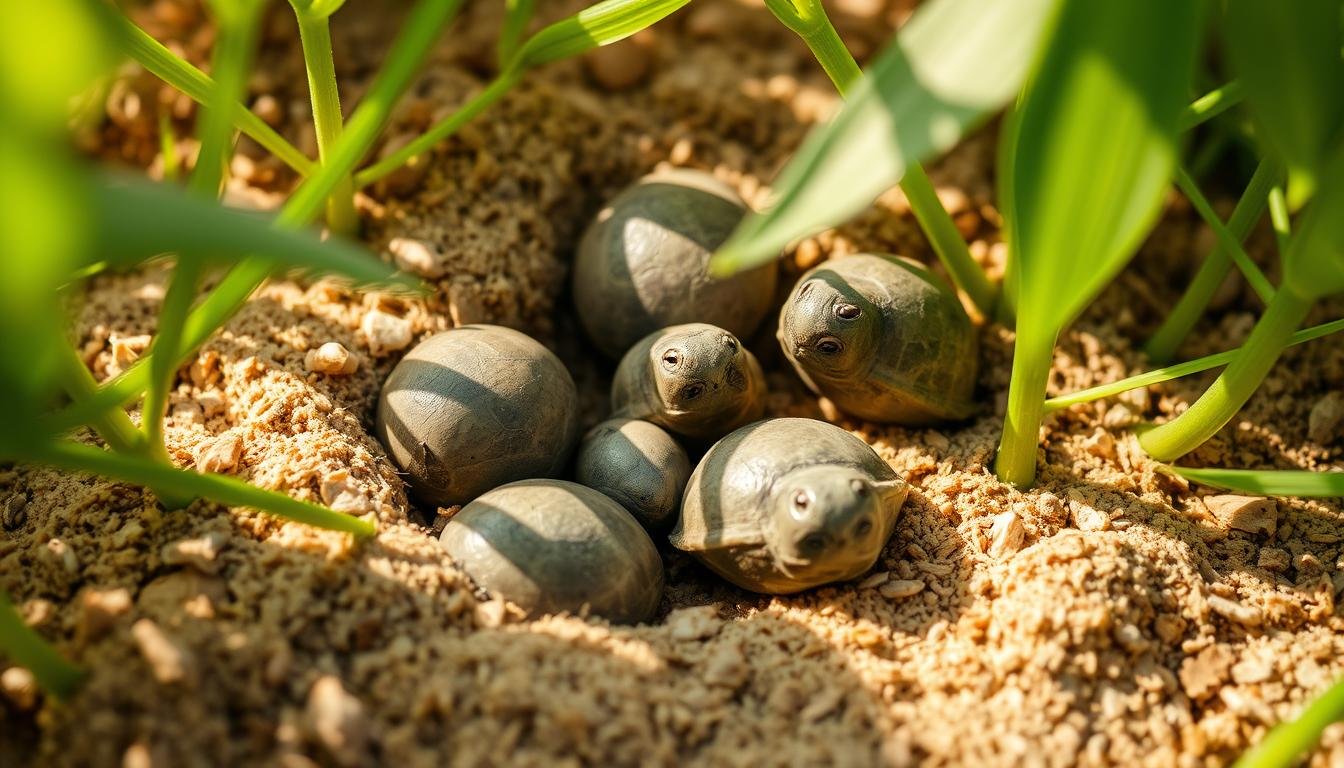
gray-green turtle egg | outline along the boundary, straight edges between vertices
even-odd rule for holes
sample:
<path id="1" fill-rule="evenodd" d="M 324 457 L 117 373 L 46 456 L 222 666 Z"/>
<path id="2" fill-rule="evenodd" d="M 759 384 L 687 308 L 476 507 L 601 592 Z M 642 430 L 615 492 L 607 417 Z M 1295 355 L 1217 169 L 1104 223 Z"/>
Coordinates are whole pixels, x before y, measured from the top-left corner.
<path id="1" fill-rule="evenodd" d="M 499 326 L 470 325 L 433 335 L 412 349 L 396 366 L 384 384 L 377 407 L 377 433 L 394 462 L 407 473 L 412 494 L 429 505 L 448 506 L 463 504 L 499 485 L 526 478 L 559 476 L 565 467 L 577 436 L 578 393 L 572 377 L 558 358 L 538 342 L 521 332 Z"/>
<path id="2" fill-rule="evenodd" d="M 572 482 L 553 480 L 526 480 L 499 487 L 470 502 L 450 520 L 440 536 L 441 544 L 479 586 L 522 607 L 531 617 L 560 612 L 591 613 L 617 623 L 635 623 L 649 619 L 658 608 L 664 585 L 663 565 L 654 544 L 639 523 L 617 502 L 594 490 Z"/>
<path id="3" fill-rule="evenodd" d="M 664 533 L 674 521 L 691 468 L 687 453 L 672 436 L 656 425 L 639 419 L 610 419 L 595 426 L 582 438 L 576 459 L 575 480 L 616 500 L 652 534 Z"/>
<path id="4" fill-rule="evenodd" d="M 775 291 L 778 271 L 774 262 L 727 278 L 712 278 L 706 269 L 711 255 L 727 239 L 746 213 L 746 206 L 732 189 L 705 172 L 676 168 L 645 177 L 613 199 L 587 228 L 576 253 L 573 271 L 573 295 L 578 315 L 590 339 L 606 356 L 615 358 L 644 336 L 664 326 L 690 322 L 709 322 L 744 338 L 753 333 L 769 310 Z"/>

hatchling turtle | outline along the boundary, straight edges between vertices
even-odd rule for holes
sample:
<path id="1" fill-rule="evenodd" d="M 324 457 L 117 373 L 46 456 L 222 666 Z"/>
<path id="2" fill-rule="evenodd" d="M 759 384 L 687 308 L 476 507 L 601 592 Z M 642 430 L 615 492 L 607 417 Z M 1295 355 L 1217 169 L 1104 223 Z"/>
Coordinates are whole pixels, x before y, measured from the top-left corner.
<path id="1" fill-rule="evenodd" d="M 582 484 L 599 491 L 617 501 L 651 533 L 665 532 L 673 522 L 692 468 L 685 450 L 663 429 L 649 422 L 636 419 L 612 419 L 597 424 L 582 439 L 576 458 L 575 479 Z"/>
<path id="2" fill-rule="evenodd" d="M 377 432 L 393 461 L 408 474 L 412 493 L 428 505 L 447 506 L 462 504 L 496 486 L 520 479 L 557 476 L 564 470 L 578 433 L 576 385 L 559 358 L 531 337 L 512 329 L 487 325 L 470 325 L 433 335 L 412 349 L 395 367 L 384 384 L 377 407 Z"/>
<path id="3" fill-rule="evenodd" d="M 967 418 L 974 410 L 972 399 L 977 367 L 977 341 L 972 323 L 953 292 L 920 264 L 893 256 L 859 254 L 829 260 L 804 274 L 781 309 L 778 337 L 785 354 L 808 386 L 847 413 L 872 421 L 917 425 Z"/>
<path id="4" fill-rule="evenodd" d="M 893 531 L 909 487 L 864 441 L 833 425 L 812 419 L 776 418 L 742 427 L 712 446 L 689 479 L 678 524 L 669 538 L 675 547 L 688 552 L 729 581 L 747 590 L 774 594 L 787 594 L 861 575 L 873 565 Z"/>
<path id="5" fill-rule="evenodd" d="M 630 349 L 622 359 L 614 376 L 611 393 L 612 417 L 643 419 L 659 425 L 673 432 L 693 439 L 712 440 L 761 417 L 764 411 L 765 390 L 764 375 L 754 355 L 729 331 L 704 323 L 691 323 L 666 328 L 647 335 Z"/>
<path id="6" fill-rule="evenodd" d="M 683 169 L 657 172 L 636 182 L 604 207 L 583 235 L 575 257 L 573 272 L 573 295 L 580 321 L 594 344 L 609 357 L 616 358 L 642 337 L 664 326 L 690 322 L 706 322 L 718 325 L 741 337 L 750 336 L 768 312 L 775 293 L 777 270 L 775 262 L 726 278 L 711 278 L 706 270 L 711 255 L 729 236 L 748 210 L 734 190 L 705 172 Z"/>
<path id="7" fill-rule="evenodd" d="M 583 609 L 616 623 L 635 623 L 648 619 L 657 609 L 664 586 L 663 564 L 652 540 L 635 519 L 615 501 L 594 490 L 573 482 L 543 479 L 518 481 L 493 489 L 466 505 L 447 524 L 439 537 L 442 545 L 479 586 L 520 606 L 532 617 L 559 612 L 581 613 Z"/>

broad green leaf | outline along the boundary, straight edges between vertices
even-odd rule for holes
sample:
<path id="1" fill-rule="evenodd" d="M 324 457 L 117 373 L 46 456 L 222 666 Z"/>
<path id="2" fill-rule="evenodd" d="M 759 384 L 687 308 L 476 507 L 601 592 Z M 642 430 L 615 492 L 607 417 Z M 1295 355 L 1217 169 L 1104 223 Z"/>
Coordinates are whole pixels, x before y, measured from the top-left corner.
<path id="1" fill-rule="evenodd" d="M 93 230 L 102 246 L 98 255 L 117 263 L 132 263 L 161 253 L 182 252 L 191 258 L 234 259 L 244 254 L 254 254 L 276 266 L 342 274 L 362 283 L 396 282 L 410 288 L 418 285 L 356 245 L 333 238 L 325 242 L 309 232 L 277 228 L 271 218 L 255 213 L 232 209 L 186 194 L 176 187 L 135 178 L 101 177 L 94 188 L 91 210 L 95 217 Z"/>
<path id="2" fill-rule="evenodd" d="M 1341 31 L 1341 8 L 1338 0 L 1292 0 L 1288 2 L 1269 2 L 1265 0 L 1227 0 L 1223 26 L 1228 54 L 1242 84 L 1265 143 L 1283 159 L 1295 183 L 1290 185 L 1291 202 L 1297 207 L 1322 179 L 1319 175 L 1344 120 L 1344 60 L 1340 56 L 1344 37 Z"/>
<path id="3" fill-rule="evenodd" d="M 1016 141 L 1008 158 L 1013 212 L 1011 253 L 1018 280 L 1017 321 L 1056 331 L 1070 321 L 1129 259 L 1155 220 L 1177 159 L 1177 126 L 1185 106 L 1200 29 L 1198 3 L 1145 0 L 1100 3 L 1067 0 L 1040 69 L 1028 89 L 1017 116 Z"/>
<path id="4" fill-rule="evenodd" d="M 544 28 L 525 42 L 516 54 L 513 67 L 527 68 L 573 56 L 594 48 L 616 42 L 644 29 L 661 20 L 686 5 L 691 0 L 605 0 Z"/>
<path id="5" fill-rule="evenodd" d="M 775 183 L 775 199 L 767 210 L 748 217 L 714 258 L 713 269 L 721 273 L 739 271 L 770 261 L 792 241 L 841 223 L 870 205 L 877 196 L 901 180 L 908 165 L 942 154 L 959 141 L 964 134 L 1013 98 L 1035 56 L 1039 39 L 1053 14 L 1058 0 L 933 0 L 920 8 L 847 96 L 845 104 L 832 120 L 813 131 Z"/>
<path id="6" fill-rule="evenodd" d="M 1009 299 L 1017 317 L 1013 368 L 1004 428 L 994 469 L 1000 478 L 1021 488 L 1034 481 L 1042 405 L 1055 341 L 1059 332 L 1126 262 L 1155 220 L 1177 158 L 1176 137 L 1189 86 L 1200 27 L 1198 4 L 1165 0 L 1128 0 L 1121 2 L 1066 0 L 1045 47 L 1045 55 L 1014 112 L 1000 171 L 1009 212 Z"/>
<path id="7" fill-rule="evenodd" d="M 1191 481 L 1223 489 L 1268 496 L 1325 497 L 1344 497 L 1344 471 L 1317 472 L 1288 470 L 1284 471 L 1186 468 L 1175 466 L 1167 466 L 1170 471 Z"/>

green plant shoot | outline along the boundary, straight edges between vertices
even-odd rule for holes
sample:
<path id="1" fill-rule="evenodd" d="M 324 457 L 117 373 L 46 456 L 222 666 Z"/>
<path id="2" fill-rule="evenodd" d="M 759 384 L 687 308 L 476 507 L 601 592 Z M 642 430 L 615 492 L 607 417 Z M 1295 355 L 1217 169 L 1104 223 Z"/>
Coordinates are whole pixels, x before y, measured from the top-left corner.
<path id="1" fill-rule="evenodd" d="M 995 468 L 1000 478 L 1021 488 L 1033 484 L 1044 395 L 1057 335 L 1125 264 L 1155 220 L 1177 158 L 1176 139 L 1200 32 L 1200 15 L 1195 5 L 1154 0 L 1101 4 L 1066 1 L 1042 61 L 1015 114 L 1005 171 L 1011 204 L 1009 253 L 1013 267 L 1017 331 L 1007 412 Z M 1139 37 L 1150 41 L 1143 46 L 1132 45 Z"/>

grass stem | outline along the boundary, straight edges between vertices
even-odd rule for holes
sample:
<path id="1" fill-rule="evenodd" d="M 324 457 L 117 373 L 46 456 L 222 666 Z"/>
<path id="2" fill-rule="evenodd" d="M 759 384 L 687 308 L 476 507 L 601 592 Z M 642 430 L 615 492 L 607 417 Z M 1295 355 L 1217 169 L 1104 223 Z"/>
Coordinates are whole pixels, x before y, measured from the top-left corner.
<path id="1" fill-rule="evenodd" d="M 1227 250 L 1227 254 L 1241 271 L 1260 299 L 1267 303 L 1275 293 L 1274 287 L 1249 257 L 1236 236 L 1225 226 L 1188 172 L 1178 165 L 1175 172 L 1176 184 L 1214 232 L 1221 246 Z"/>
<path id="2" fill-rule="evenodd" d="M 328 161 L 298 187 L 277 216 L 276 226 L 295 227 L 305 225 L 320 213 L 328 195 L 368 151 L 391 116 L 391 112 L 440 33 L 461 8 L 461 0 L 420 0 L 408 15 L 382 69 L 351 116 Z M 239 262 L 186 318 L 178 360 L 188 357 L 245 303 L 250 294 L 271 275 L 271 263 L 258 257 L 248 257 Z M 103 410 L 122 407 L 140 395 L 148 384 L 148 372 L 143 358 L 113 380 L 100 387 L 97 394 L 55 416 L 44 426 L 54 431 L 63 431 L 85 423 Z"/>
<path id="3" fill-rule="evenodd" d="M 1268 204 L 1272 226 L 1275 234 L 1277 249 L 1280 255 L 1286 253 L 1291 232 L 1290 218 L 1284 183 L 1278 183 L 1271 188 L 1268 195 Z"/>
<path id="4" fill-rule="evenodd" d="M 535 0 L 504 0 L 505 8 L 505 19 L 497 43 L 496 54 L 498 67 L 502 70 L 506 68 L 516 52 L 534 13 Z"/>
<path id="5" fill-rule="evenodd" d="M 1182 131 L 1192 129 L 1212 119 L 1240 103 L 1243 97 L 1243 89 L 1239 81 L 1233 80 L 1195 100 L 1182 114 L 1179 125 Z"/>
<path id="6" fill-rule="evenodd" d="M 1152 361 L 1163 363 L 1171 358 L 1197 322 L 1232 268 L 1231 252 L 1221 238 L 1205 259 L 1175 306 L 1145 345 L 1144 350 Z M 1239 242 L 1245 240 L 1263 213 L 1270 188 L 1278 180 L 1279 174 L 1271 161 L 1263 160 L 1256 169 L 1227 224 L 1227 232 Z"/>
<path id="7" fill-rule="evenodd" d="M 920 164 L 910 163 L 899 183 L 923 232 L 957 287 L 966 293 L 983 317 L 992 317 L 996 298 L 995 291 L 981 268 L 970 255 L 969 250 L 954 222 L 938 198 L 930 180 Z M 862 77 L 862 71 L 829 19 L 820 0 L 767 0 L 766 5 L 780 21 L 800 36 L 843 98 Z"/>
<path id="8" fill-rule="evenodd" d="M 1242 755 L 1235 764 L 1234 768 L 1281 768 L 1297 764 L 1307 751 L 1317 744 L 1325 728 L 1344 719 L 1344 681 L 1338 681 L 1310 703 L 1296 719 L 1282 723 L 1273 728 L 1260 743 Z"/>
<path id="9" fill-rule="evenodd" d="M 154 75 L 201 105 L 207 103 L 214 88 L 213 80 L 193 65 L 177 56 L 120 12 L 108 14 L 126 52 Z M 302 175 L 310 175 L 317 165 L 241 103 L 233 103 L 232 119 L 239 130 Z"/>
<path id="10" fill-rule="evenodd" d="M 1300 296 L 1287 285 L 1277 291 L 1246 342 L 1239 350 L 1226 369 L 1213 384 L 1189 409 L 1173 420 L 1144 432 L 1139 437 L 1141 445 L 1148 454 L 1159 461 L 1171 461 L 1193 450 L 1210 438 L 1232 419 L 1254 392 L 1268 371 L 1278 359 L 1311 307 L 1312 302 Z"/>
<path id="11" fill-rule="evenodd" d="M 1120 394 L 1127 391 L 1160 383 L 1227 365 L 1240 353 L 1240 347 L 1174 365 L 1160 368 L 1110 383 L 1096 386 L 1046 400 L 1045 412 L 1050 413 L 1070 406 L 1102 399 Z M 1290 336 L 1286 346 L 1293 346 L 1344 330 L 1344 318 L 1298 331 Z"/>
<path id="12" fill-rule="evenodd" d="M 364 539 L 377 533 L 374 523 L 293 498 L 285 494 L 259 488 L 237 479 L 221 475 L 199 473 L 169 466 L 145 457 L 113 453 L 95 447 L 68 441 L 56 441 L 31 447 L 30 454 L 21 458 L 26 461 L 34 461 L 70 471 L 93 473 L 116 480 L 166 491 L 178 496 L 209 498 L 230 506 L 251 507 L 270 514 L 313 526 L 352 534 Z"/>
<path id="13" fill-rule="evenodd" d="M 343 120 L 334 66 L 333 53 L 328 16 L 313 15 L 296 5 L 295 10 L 298 23 L 311 100 L 320 161 L 324 164 L 329 162 L 332 149 L 342 133 Z M 347 173 L 338 181 L 327 200 L 327 224 L 332 231 L 347 235 L 357 231 L 359 222 L 354 205 L 354 186 Z"/>
<path id="14" fill-rule="evenodd" d="M 355 174 L 355 185 L 360 188 L 373 183 L 398 169 L 411 159 L 430 150 L 437 144 L 452 135 L 464 125 L 497 101 L 515 85 L 519 77 L 518 70 L 510 69 L 503 72 L 450 116 L 394 153 L 363 169 Z"/>
<path id="15" fill-rule="evenodd" d="M 30 671 L 41 688 L 48 693 L 60 699 L 66 699 L 72 695 L 86 674 L 65 659 L 34 630 L 25 623 L 5 592 L 0 591 L 0 650 L 14 663 Z"/>
<path id="16" fill-rule="evenodd" d="M 1014 346 L 1013 363 L 1004 427 L 995 463 L 995 474 L 1001 479 L 1019 488 L 1029 488 L 1034 482 L 1045 391 L 1053 359 L 1055 333 L 1019 326 Z"/>

